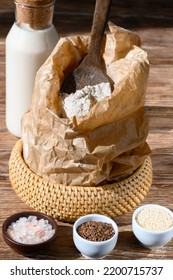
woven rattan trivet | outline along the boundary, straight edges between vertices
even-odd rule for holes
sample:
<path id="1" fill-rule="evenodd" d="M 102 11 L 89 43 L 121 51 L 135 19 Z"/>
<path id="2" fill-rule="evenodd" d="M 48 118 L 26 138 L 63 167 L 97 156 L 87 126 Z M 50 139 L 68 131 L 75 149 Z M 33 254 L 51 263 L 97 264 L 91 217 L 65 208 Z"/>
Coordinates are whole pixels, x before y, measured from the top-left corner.
<path id="1" fill-rule="evenodd" d="M 12 185 L 16 193 L 22 201 L 35 210 L 45 213 L 59 220 L 73 222 L 79 217 L 91 213 L 97 213 L 106 215 L 112 218 L 126 213 L 141 203 L 148 192 L 152 182 L 152 163 L 150 157 L 148 157 L 137 171 L 127 178 L 121 181 L 114 183 L 101 186 L 86 187 L 78 186 L 67 186 L 47 181 L 30 170 L 24 161 L 22 154 L 23 147 L 21 138 L 13 148 L 9 163 L 9 174 Z"/>

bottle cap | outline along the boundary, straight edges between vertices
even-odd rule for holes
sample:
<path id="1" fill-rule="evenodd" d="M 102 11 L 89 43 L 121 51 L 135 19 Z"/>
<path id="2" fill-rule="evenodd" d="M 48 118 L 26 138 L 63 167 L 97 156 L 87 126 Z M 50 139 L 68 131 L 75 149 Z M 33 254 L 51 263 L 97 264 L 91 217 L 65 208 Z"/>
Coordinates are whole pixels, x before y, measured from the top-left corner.
<path id="1" fill-rule="evenodd" d="M 18 25 L 22 27 L 22 24 L 28 24 L 30 28 L 34 29 L 35 30 L 41 30 L 50 27 L 50 26 L 52 22 L 53 14 L 53 9 L 55 1 L 53 0 L 15 0 L 16 8 L 16 20 Z"/>
<path id="2" fill-rule="evenodd" d="M 36 7 L 43 6 L 51 4 L 55 2 L 55 0 L 15 0 L 15 2 L 20 4 L 32 7 Z"/>

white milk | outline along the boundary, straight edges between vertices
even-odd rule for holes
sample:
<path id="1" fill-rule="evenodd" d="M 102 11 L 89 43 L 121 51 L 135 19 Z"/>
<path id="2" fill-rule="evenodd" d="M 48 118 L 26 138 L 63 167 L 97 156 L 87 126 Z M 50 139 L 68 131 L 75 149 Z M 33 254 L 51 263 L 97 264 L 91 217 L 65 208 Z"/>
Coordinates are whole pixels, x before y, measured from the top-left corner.
<path id="1" fill-rule="evenodd" d="M 21 137 L 21 119 L 24 113 L 30 108 L 36 72 L 45 61 L 52 51 L 56 44 L 59 38 L 54 26 L 53 24 L 49 29 L 39 30 L 35 30 L 27 28 L 23 28 L 19 27 L 16 23 L 14 23 L 6 39 L 6 124 L 9 131 L 17 137 Z"/>

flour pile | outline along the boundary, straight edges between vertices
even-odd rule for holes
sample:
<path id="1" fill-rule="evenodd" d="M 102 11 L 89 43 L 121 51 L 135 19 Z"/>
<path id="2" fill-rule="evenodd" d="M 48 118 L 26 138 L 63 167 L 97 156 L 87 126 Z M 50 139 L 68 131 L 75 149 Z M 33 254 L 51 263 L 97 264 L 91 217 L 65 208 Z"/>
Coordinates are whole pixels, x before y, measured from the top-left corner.
<path id="1" fill-rule="evenodd" d="M 64 111 L 62 114 L 64 118 L 65 117 L 71 118 L 74 116 L 85 116 L 96 103 L 102 100 L 107 97 L 111 96 L 111 87 L 109 83 L 101 83 L 96 85 L 92 86 L 89 85 L 80 90 L 78 90 L 74 93 L 68 94 L 64 93 L 62 96 L 62 103 Z"/>

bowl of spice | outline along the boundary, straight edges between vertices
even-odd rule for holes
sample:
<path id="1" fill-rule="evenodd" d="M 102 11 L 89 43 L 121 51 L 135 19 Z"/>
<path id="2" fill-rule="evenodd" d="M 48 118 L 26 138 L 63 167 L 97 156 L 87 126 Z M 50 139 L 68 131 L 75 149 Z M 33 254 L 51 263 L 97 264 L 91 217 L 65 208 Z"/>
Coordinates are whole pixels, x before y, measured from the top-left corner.
<path id="1" fill-rule="evenodd" d="M 132 229 L 134 234 L 143 246 L 152 249 L 156 249 L 165 245 L 173 238 L 173 212 L 167 208 L 163 206 L 156 204 L 149 204 L 138 207 L 134 212 L 132 218 Z"/>
<path id="2" fill-rule="evenodd" d="M 73 240 L 76 247 L 81 253 L 85 257 L 91 259 L 98 259 L 103 258 L 113 250 L 117 242 L 118 234 L 118 228 L 115 222 L 110 218 L 106 216 L 98 214 L 91 214 L 80 217 L 74 224 L 73 231 Z"/>
<path id="3" fill-rule="evenodd" d="M 43 250 L 55 240 L 57 236 L 58 227 L 57 224 L 53 218 L 45 214 L 38 212 L 33 212 L 29 211 L 27 212 L 22 212 L 14 214 L 7 218 L 4 222 L 2 228 L 3 237 L 5 242 L 15 251 L 20 254 L 26 255 L 27 256 L 32 255 L 38 251 Z"/>

